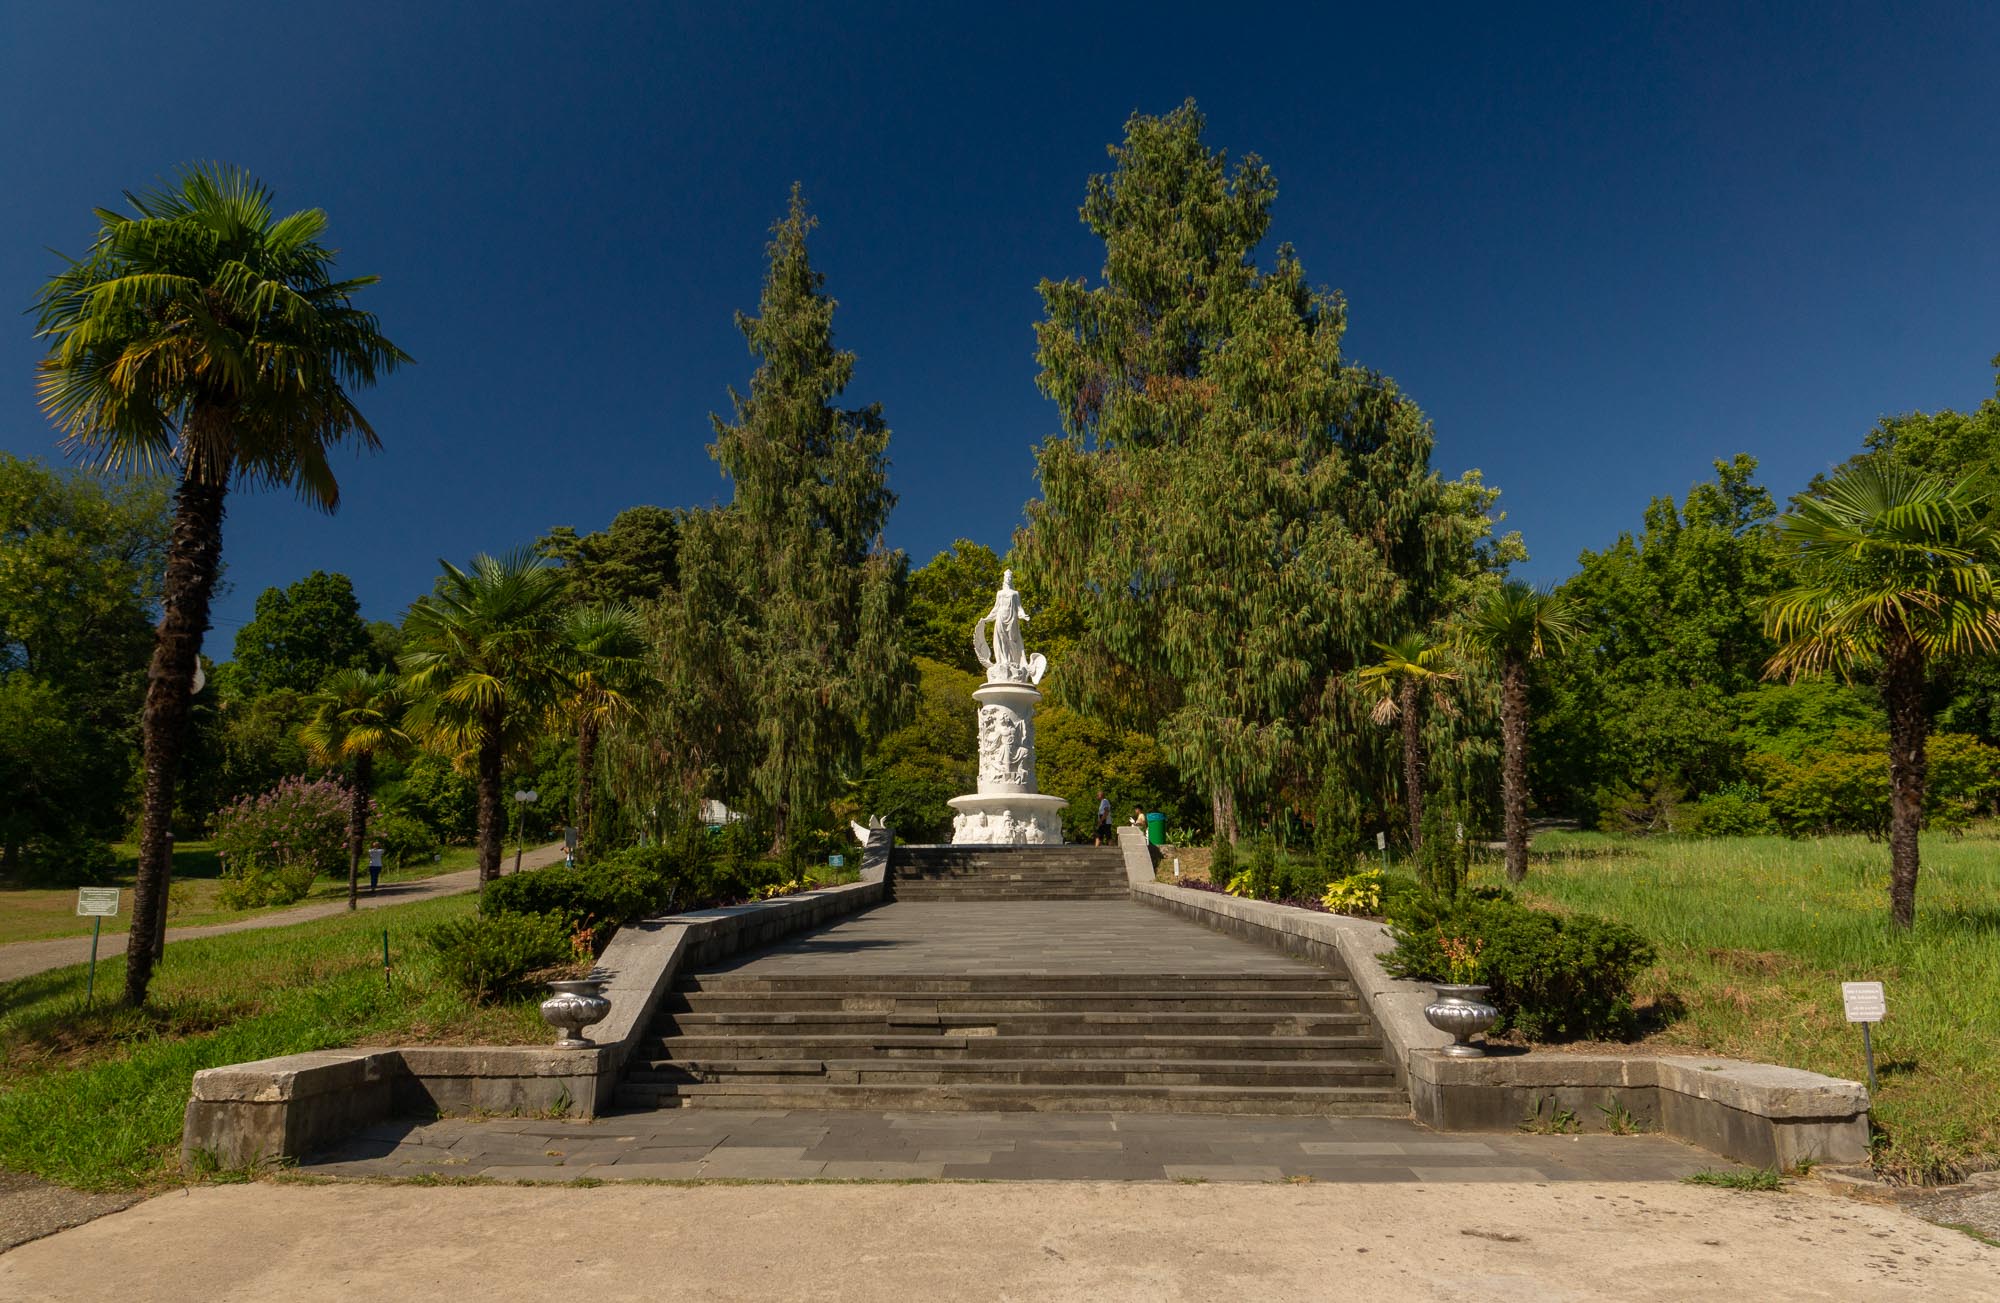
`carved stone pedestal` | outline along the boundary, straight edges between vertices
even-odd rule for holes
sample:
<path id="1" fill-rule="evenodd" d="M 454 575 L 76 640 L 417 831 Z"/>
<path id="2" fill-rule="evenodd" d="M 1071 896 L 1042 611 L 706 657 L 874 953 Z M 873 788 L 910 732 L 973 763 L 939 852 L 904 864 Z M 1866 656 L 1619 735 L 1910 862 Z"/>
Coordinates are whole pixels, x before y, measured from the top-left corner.
<path id="1" fill-rule="evenodd" d="M 978 736 L 980 752 L 977 793 L 953 798 L 949 803 L 955 811 L 953 844 L 1060 844 L 1062 840 L 1060 813 L 1067 803 L 1062 798 L 1040 794 L 1035 788 L 1033 714 L 1041 694 L 1030 683 L 988 682 L 972 694 L 979 701 Z"/>

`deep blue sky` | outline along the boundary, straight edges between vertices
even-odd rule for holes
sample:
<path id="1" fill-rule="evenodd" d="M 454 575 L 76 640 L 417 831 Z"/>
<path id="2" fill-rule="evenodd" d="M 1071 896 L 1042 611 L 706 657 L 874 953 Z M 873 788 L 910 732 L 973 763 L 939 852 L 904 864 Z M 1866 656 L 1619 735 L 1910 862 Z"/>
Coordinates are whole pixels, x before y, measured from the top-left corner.
<path id="1" fill-rule="evenodd" d="M 835 326 L 860 361 L 849 401 L 884 403 L 899 494 L 889 538 L 921 562 L 962 534 L 1003 548 L 1035 488 L 1031 450 L 1057 423 L 1032 381 L 1037 279 L 1097 274 L 1102 253 L 1076 219 L 1085 184 L 1128 114 L 1199 99 L 1215 146 L 1262 154 L 1280 182 L 1273 234 L 1297 244 L 1311 277 L 1350 296 L 1349 356 L 1392 374 L 1436 420 L 1440 469 L 1483 468 L 1533 553 L 1530 578 L 1561 578 L 1581 548 L 1605 546 L 1657 492 L 1684 493 L 1715 458 L 1750 450 L 1781 495 L 1849 453 L 1881 414 L 1974 405 L 1994 391 L 1988 359 L 2000 349 L 2000 9 L 1979 5 L 1710 8 L 1442 6 L 1413 19 L 1324 5 L 1308 20 L 1251 5 L 897 5 L 850 17 L 839 6 L 66 3 L 0 10 L 0 296 L 20 304 L 92 231 L 90 211 L 192 159 L 229 159 L 260 173 L 285 207 L 325 207 L 344 271 L 382 276 L 367 300 L 417 363 L 363 399 L 387 449 L 341 465 L 345 505 L 328 519 L 273 493 L 235 498 L 225 540 L 231 582 L 208 650 L 221 656 L 260 589 L 322 567 L 353 575 L 368 615 L 393 618 L 447 558 L 519 545 L 557 522 L 596 529 L 627 504 L 706 504 L 727 490 L 705 452 L 709 420 L 751 368 L 731 313 L 755 305 L 766 229 L 797 178 L 823 222 L 813 254 L 841 305 Z M 53 457 L 53 437 L 33 403 L 31 322 L 0 332 L 0 448 Z"/>

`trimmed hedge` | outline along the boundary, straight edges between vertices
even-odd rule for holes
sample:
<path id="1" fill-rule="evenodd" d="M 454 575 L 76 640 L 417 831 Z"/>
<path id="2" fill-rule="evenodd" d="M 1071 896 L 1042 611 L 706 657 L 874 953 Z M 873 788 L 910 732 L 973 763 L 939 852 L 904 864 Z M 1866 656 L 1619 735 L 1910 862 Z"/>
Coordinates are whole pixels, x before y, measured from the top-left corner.
<path id="1" fill-rule="evenodd" d="M 553 913 L 479 915 L 441 923 L 424 934 L 425 943 L 439 956 L 440 968 L 447 980 L 472 999 L 488 1003 L 519 993 L 527 987 L 529 975 L 577 957 L 565 918 Z"/>
<path id="2" fill-rule="evenodd" d="M 1394 976 L 1437 982 L 1447 980 L 1443 940 L 1459 938 L 1480 947 L 1480 982 L 1489 985 L 1502 1017 L 1495 1030 L 1515 1030 L 1534 1041 L 1627 1037 L 1634 1032 L 1635 1015 L 1631 997 L 1632 981 L 1655 962 L 1655 950 L 1643 936 L 1626 925 L 1589 914 L 1559 915 L 1526 907 L 1499 891 L 1469 892 L 1448 905 L 1423 897 L 1406 899 L 1390 929 L 1397 946 L 1383 961 Z"/>

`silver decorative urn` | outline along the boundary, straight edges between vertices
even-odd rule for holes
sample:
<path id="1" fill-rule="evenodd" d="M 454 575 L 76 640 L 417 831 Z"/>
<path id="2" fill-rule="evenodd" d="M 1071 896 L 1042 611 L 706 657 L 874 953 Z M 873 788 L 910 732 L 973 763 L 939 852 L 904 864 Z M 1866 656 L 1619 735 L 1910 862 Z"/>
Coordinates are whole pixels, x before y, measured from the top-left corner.
<path id="1" fill-rule="evenodd" d="M 1500 1012 L 1485 1000 L 1489 985 L 1435 984 L 1435 1001 L 1425 1007 L 1424 1014 L 1432 1026 L 1453 1036 L 1453 1043 L 1442 1048 L 1444 1054 L 1456 1057 L 1482 1057 L 1486 1052 L 1483 1045 L 1471 1042 L 1470 1037 L 1485 1031 L 1497 1021 Z"/>
<path id="2" fill-rule="evenodd" d="M 595 1048 L 594 1043 L 581 1035 L 582 1029 L 602 1021 L 610 1011 L 610 1001 L 599 992 L 603 982 L 597 979 L 578 979 L 548 983 L 555 994 L 541 1002 L 540 1011 L 545 1021 L 562 1033 L 554 1044 L 558 1048 Z"/>

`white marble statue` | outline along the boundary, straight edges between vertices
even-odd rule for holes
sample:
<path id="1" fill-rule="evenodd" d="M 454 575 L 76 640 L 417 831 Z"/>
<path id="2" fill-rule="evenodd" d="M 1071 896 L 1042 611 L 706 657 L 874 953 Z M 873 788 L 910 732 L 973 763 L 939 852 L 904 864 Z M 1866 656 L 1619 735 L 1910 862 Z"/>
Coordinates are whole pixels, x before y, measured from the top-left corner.
<path id="1" fill-rule="evenodd" d="M 973 631 L 973 646 L 979 662 L 986 671 L 988 683 L 1016 682 L 1038 684 L 1046 669 L 1046 658 L 1039 654 L 1030 656 L 1025 653 L 1021 627 L 1029 618 L 1023 609 L 1019 593 L 1011 585 L 1011 570 L 1007 570 L 990 612 L 976 622 Z"/>
<path id="2" fill-rule="evenodd" d="M 972 693 L 979 704 L 977 727 L 979 759 L 977 792 L 950 799 L 955 813 L 953 842 L 959 844 L 1054 844 L 1062 842 L 1060 813 L 1067 803 L 1062 798 L 1040 794 L 1035 787 L 1033 713 L 1040 696 L 1036 685 L 1047 669 L 1045 656 L 1025 654 L 1020 627 L 1028 619 L 1007 571 L 990 611 L 975 623 L 972 642 L 988 681 Z"/>

